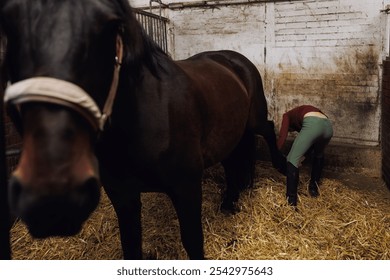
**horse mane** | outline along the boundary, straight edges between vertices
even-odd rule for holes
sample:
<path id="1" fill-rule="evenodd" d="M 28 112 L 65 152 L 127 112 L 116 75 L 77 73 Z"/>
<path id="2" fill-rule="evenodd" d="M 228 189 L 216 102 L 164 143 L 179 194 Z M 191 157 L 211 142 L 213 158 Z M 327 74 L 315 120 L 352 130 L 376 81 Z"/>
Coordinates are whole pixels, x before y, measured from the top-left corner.
<path id="1" fill-rule="evenodd" d="M 144 29 L 135 17 L 133 8 L 132 8 L 127 0 L 116 0 L 120 10 L 120 17 L 122 20 L 120 31 L 124 45 L 124 55 L 123 66 L 128 67 L 132 77 L 139 77 L 142 71 L 142 65 L 145 65 L 155 77 L 159 78 L 159 70 L 164 70 L 163 61 L 170 58 L 146 33 Z"/>

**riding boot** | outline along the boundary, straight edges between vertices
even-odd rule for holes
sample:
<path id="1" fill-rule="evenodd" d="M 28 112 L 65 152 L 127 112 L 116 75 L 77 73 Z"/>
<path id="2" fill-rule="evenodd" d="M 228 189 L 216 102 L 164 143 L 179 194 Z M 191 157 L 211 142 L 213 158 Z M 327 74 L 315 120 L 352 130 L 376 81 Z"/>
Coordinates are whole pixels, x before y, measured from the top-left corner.
<path id="1" fill-rule="evenodd" d="M 287 162 L 287 188 L 286 195 L 288 202 L 289 205 L 293 206 L 297 206 L 297 194 L 299 179 L 299 169 L 289 162 Z"/>
<path id="2" fill-rule="evenodd" d="M 314 197 L 318 197 L 319 195 L 319 190 L 318 185 L 319 187 L 319 182 L 324 164 L 324 157 L 319 157 L 321 158 L 314 157 L 312 163 L 312 167 L 310 183 L 309 184 L 308 189 L 310 196 Z"/>

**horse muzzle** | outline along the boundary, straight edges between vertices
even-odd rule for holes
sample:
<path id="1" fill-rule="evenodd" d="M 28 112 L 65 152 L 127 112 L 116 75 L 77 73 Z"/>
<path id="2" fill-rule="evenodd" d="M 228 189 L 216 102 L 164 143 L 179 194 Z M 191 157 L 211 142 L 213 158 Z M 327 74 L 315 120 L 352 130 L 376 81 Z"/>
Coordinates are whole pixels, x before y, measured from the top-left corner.
<path id="1" fill-rule="evenodd" d="M 49 193 L 42 191 L 32 189 L 25 185 L 15 176 L 10 179 L 9 186 L 9 198 L 11 210 L 26 224 L 32 237 L 43 238 L 51 236 L 70 236 L 78 233 L 84 223 L 97 206 L 100 198 L 100 186 L 98 180 L 92 177 L 86 180 L 76 188 L 68 189 L 64 188 L 67 192 L 57 193 Z"/>

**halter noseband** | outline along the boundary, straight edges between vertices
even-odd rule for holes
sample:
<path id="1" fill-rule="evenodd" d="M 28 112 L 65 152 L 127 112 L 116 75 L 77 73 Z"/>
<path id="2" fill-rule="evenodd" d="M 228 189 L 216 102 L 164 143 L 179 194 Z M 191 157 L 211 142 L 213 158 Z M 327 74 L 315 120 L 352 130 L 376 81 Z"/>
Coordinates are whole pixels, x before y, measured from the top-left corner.
<path id="1" fill-rule="evenodd" d="M 121 37 L 118 34 L 116 42 L 116 62 L 114 67 L 112 84 L 102 111 L 97 105 L 87 92 L 77 85 L 67 81 L 49 77 L 34 77 L 17 82 L 7 87 L 4 97 L 4 102 L 7 106 L 12 105 L 20 115 L 20 104 L 30 102 L 46 102 L 61 105 L 70 108 L 84 116 L 92 125 L 97 130 L 103 131 L 106 121 L 112 113 L 112 109 L 118 86 L 120 69 L 123 56 L 123 45 Z"/>

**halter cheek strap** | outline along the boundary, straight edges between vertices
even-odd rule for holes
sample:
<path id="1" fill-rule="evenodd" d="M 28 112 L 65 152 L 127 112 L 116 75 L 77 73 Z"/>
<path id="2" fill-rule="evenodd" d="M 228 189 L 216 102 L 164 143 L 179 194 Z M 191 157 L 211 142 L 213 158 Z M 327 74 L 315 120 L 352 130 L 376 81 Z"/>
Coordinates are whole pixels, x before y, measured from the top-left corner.
<path id="1" fill-rule="evenodd" d="M 116 58 L 111 86 L 105 103 L 102 112 L 87 92 L 77 85 L 67 81 L 49 77 L 34 77 L 17 82 L 7 87 L 4 97 L 5 104 L 15 106 L 20 115 L 20 105 L 24 103 L 41 101 L 65 106 L 76 111 L 86 118 L 96 130 L 103 131 L 105 123 L 111 114 L 118 86 L 120 69 L 123 56 L 123 45 L 121 37 L 117 35 L 116 46 Z"/>
<path id="2" fill-rule="evenodd" d="M 116 42 L 116 50 L 117 56 L 116 54 L 115 60 L 116 60 L 114 69 L 112 82 L 108 96 L 106 100 L 106 102 L 103 108 L 103 113 L 101 119 L 101 125 L 100 129 L 103 130 L 105 122 L 109 117 L 111 115 L 113 106 L 117 91 L 119 80 L 119 78 L 120 70 L 123 58 L 123 43 L 122 39 L 118 34 Z"/>

